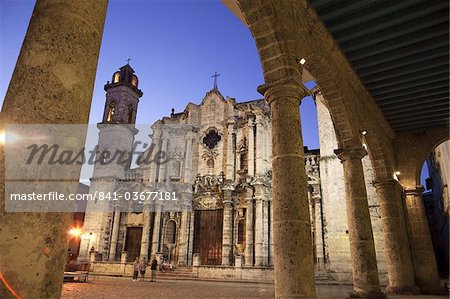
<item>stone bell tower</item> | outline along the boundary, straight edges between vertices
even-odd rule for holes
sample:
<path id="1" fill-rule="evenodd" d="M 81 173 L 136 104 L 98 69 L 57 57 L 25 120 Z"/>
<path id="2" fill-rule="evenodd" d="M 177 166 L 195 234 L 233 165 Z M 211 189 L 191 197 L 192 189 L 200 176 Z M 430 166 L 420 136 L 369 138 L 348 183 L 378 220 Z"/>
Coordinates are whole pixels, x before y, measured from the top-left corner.
<path id="1" fill-rule="evenodd" d="M 108 81 L 104 88 L 106 92 L 106 100 L 104 114 L 102 123 L 115 124 L 135 124 L 137 110 L 139 99 L 143 95 L 142 91 L 138 88 L 138 78 L 134 73 L 134 71 L 128 63 L 119 70 L 113 74 L 111 83 Z"/>
<path id="2" fill-rule="evenodd" d="M 138 78 L 128 63 L 112 75 L 112 82 L 108 81 L 104 88 L 106 92 L 106 102 L 102 121 L 96 125 L 99 130 L 98 147 L 96 161 L 90 186 L 89 193 L 97 196 L 97 200 L 88 201 L 83 231 L 83 236 L 81 241 L 79 258 L 84 259 L 89 257 L 89 251 L 94 251 L 104 260 L 115 254 L 115 247 L 110 242 L 111 229 L 114 221 L 120 221 L 120 213 L 115 213 L 118 209 L 113 205 L 119 203 L 109 200 L 100 200 L 99 195 L 107 196 L 116 191 L 118 180 L 125 179 L 131 161 L 119 163 L 120 159 L 107 161 L 100 153 L 110 152 L 110 158 L 117 153 L 124 152 L 128 153 L 132 150 L 135 136 L 138 132 L 135 126 L 138 103 L 143 94 L 138 87 Z"/>

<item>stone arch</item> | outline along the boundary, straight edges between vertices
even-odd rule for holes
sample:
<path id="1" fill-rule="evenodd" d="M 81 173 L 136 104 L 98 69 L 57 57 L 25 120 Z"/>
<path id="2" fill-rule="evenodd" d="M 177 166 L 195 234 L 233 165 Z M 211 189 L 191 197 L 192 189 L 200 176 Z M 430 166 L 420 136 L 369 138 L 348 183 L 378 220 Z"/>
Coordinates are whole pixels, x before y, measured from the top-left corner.
<path id="1" fill-rule="evenodd" d="M 418 131 L 398 134 L 394 141 L 395 156 L 397 163 L 397 167 L 396 171 L 400 171 L 399 180 L 403 186 L 408 188 L 420 185 L 420 174 L 423 163 L 430 152 L 440 144 L 450 138 L 448 130 L 444 128 L 445 129 L 437 129 L 431 132 Z"/>
<path id="2" fill-rule="evenodd" d="M 436 136 L 432 143 L 425 145 L 429 145 L 424 149 L 424 151 L 419 157 L 417 163 L 418 163 L 418 167 L 416 167 L 415 180 L 416 178 L 416 185 L 420 185 L 420 179 L 422 166 L 428 155 L 435 149 L 440 145 L 446 141 L 450 140 L 450 137 L 447 133 L 447 136 Z"/>
<path id="3" fill-rule="evenodd" d="M 301 82 L 303 69 L 298 60 L 304 58 L 307 62 L 306 69 L 312 74 L 323 93 L 335 126 L 339 146 L 345 146 L 349 141 L 354 141 L 356 131 L 355 126 L 356 120 L 350 118 L 347 107 L 343 101 L 344 93 L 338 82 L 335 74 L 327 61 L 315 53 L 317 49 L 317 44 L 308 27 L 309 21 L 305 20 L 304 16 L 311 17 L 310 6 L 295 2 L 279 1 L 264 1 L 240 0 L 238 3 L 251 32 L 255 40 L 260 58 L 266 84 L 276 83 L 287 79 Z"/>
<path id="4" fill-rule="evenodd" d="M 310 73 L 320 87 L 334 124 L 339 148 L 360 146 L 362 142 L 361 129 L 370 130 L 370 135 L 366 139 L 376 179 L 386 179 L 392 176 L 394 165 L 394 156 L 390 138 L 386 141 L 386 136 L 392 135 L 392 131 L 387 134 L 376 129 L 377 124 L 371 123 L 367 124 L 365 119 L 361 119 L 364 113 L 373 113 L 361 104 L 360 98 L 368 97 L 360 81 L 358 88 L 354 88 L 349 83 L 343 84 L 342 80 L 336 74 L 337 60 L 345 58 L 328 32 L 321 25 L 321 21 L 312 7 L 305 1 L 296 2 L 239 0 L 238 4 L 255 40 L 262 66 L 266 84 L 279 82 L 292 77 L 296 82 L 300 82 L 305 69 Z M 352 69 L 348 66 L 345 70 L 351 77 L 355 75 Z M 352 98 L 348 97 L 349 92 L 345 92 L 344 88 L 351 89 Z M 300 59 L 304 59 L 306 62 L 302 67 L 299 63 Z M 363 123 L 368 127 L 362 128 Z"/>

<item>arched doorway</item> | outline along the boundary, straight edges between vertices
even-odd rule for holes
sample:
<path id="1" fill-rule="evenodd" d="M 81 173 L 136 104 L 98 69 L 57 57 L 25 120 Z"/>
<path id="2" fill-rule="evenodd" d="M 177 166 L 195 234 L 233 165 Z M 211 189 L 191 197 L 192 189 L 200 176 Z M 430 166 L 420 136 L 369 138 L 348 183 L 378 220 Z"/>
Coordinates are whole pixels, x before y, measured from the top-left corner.
<path id="1" fill-rule="evenodd" d="M 423 200 L 435 256 L 437 268 L 440 278 L 449 278 L 449 198 L 450 196 L 448 188 L 450 183 L 449 169 L 447 163 L 450 157 L 450 141 L 447 140 L 436 147 L 429 153 L 424 162 L 421 172 L 420 182 L 424 189 L 422 196 Z"/>

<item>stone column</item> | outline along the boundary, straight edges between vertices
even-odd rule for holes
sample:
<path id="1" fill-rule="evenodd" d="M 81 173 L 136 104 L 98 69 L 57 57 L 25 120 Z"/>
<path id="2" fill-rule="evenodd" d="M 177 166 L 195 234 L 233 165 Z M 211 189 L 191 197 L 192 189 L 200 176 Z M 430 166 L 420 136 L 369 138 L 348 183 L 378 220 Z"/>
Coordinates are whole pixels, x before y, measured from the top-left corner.
<path id="1" fill-rule="evenodd" d="M 262 119 L 263 115 L 262 113 L 258 113 L 257 115 L 256 113 L 256 153 L 255 157 L 256 161 L 256 169 L 255 171 L 256 175 L 264 175 L 263 154 L 264 145 L 263 142 L 263 128 Z"/>
<path id="2" fill-rule="evenodd" d="M 424 205 L 422 197 L 423 187 L 421 186 L 417 186 L 405 189 L 406 197 L 405 199 L 406 205 L 407 224 L 410 238 L 411 252 L 416 279 L 417 284 L 423 293 L 428 293 L 432 294 L 441 292 L 432 242 L 429 229 Z"/>
<path id="3" fill-rule="evenodd" d="M 22 47 L 2 106 L 0 130 L 7 124 L 86 124 L 88 120 L 107 5 L 107 0 L 66 1 L 42 0 L 36 2 Z M 2 275 L 19 296 L 30 298 L 60 298 L 63 276 L 67 252 L 67 229 L 73 213 L 5 213 L 5 160 L 4 146 L 0 145 L 0 219 L 1 224 L 0 237 L 0 267 Z M 11 296 L 2 283 L 0 287 L 0 295 Z M 73 187 L 74 192 L 79 184 L 74 182 Z"/>
<path id="4" fill-rule="evenodd" d="M 156 190 L 156 183 L 155 183 L 158 178 L 157 177 L 157 168 L 158 170 L 157 164 L 153 162 L 153 163 L 150 164 L 149 169 L 149 185 L 154 189 L 152 190 Z M 156 152 L 158 152 L 158 147 L 160 138 L 156 135 L 159 133 L 156 129 L 153 131 L 153 135 L 151 136 L 152 140 L 152 142 L 155 146 L 155 149 L 153 153 L 152 154 L 151 159 L 154 159 Z"/>
<path id="5" fill-rule="evenodd" d="M 254 184 L 255 190 L 255 227 L 254 231 L 255 231 L 255 266 L 262 266 L 266 265 L 267 251 L 264 249 L 267 249 L 267 246 L 264 246 L 264 236 L 266 235 L 267 231 L 264 230 L 264 190 L 265 186 L 258 176 Z"/>
<path id="6" fill-rule="evenodd" d="M 229 119 L 227 126 L 228 130 L 227 141 L 227 154 L 226 175 L 226 179 L 229 180 L 234 180 L 235 168 L 234 170 L 235 153 L 233 141 L 234 127 L 234 121 L 232 118 L 230 121 Z"/>
<path id="7" fill-rule="evenodd" d="M 381 292 L 380 287 L 373 234 L 369 211 L 363 168 L 361 159 L 366 155 L 365 149 L 356 145 L 354 147 L 335 150 L 343 165 L 346 197 L 346 205 L 351 257 L 352 257 L 353 291 L 350 297 L 363 298 L 386 298 L 385 294 Z"/>
<path id="8" fill-rule="evenodd" d="M 158 180 L 158 184 L 156 185 L 162 186 L 166 178 L 166 164 L 168 163 L 162 163 L 159 165 Z M 162 151 L 166 153 L 167 156 L 168 152 L 168 138 L 166 130 L 163 130 L 162 141 L 161 151 Z"/>
<path id="9" fill-rule="evenodd" d="M 268 207 L 269 203 L 266 196 L 265 198 L 264 196 L 262 203 L 262 214 L 263 236 L 263 243 L 262 247 L 263 257 L 263 266 L 265 266 L 269 265 L 269 230 Z"/>
<path id="10" fill-rule="evenodd" d="M 188 214 L 186 205 L 183 205 L 183 208 L 181 214 L 181 225 L 180 229 L 179 246 L 178 264 L 181 265 L 186 265 L 187 263 L 187 241 L 188 235 L 187 237 L 187 232 L 188 226 L 187 228 L 188 222 L 187 220 Z"/>
<path id="11" fill-rule="evenodd" d="M 264 235 L 263 226 L 263 202 L 262 198 L 258 197 L 255 197 L 255 242 L 254 246 L 255 252 L 254 251 L 255 259 L 255 266 L 263 266 L 264 264 L 263 241 L 263 233 Z"/>
<path id="12" fill-rule="evenodd" d="M 254 253 L 253 246 L 253 196 L 251 188 L 247 188 L 246 209 L 246 223 L 245 227 L 246 229 L 245 246 L 245 250 L 244 252 L 245 256 L 244 265 L 247 266 L 253 266 L 253 257 Z"/>
<path id="13" fill-rule="evenodd" d="M 222 253 L 222 266 L 230 266 L 230 257 L 232 253 L 232 222 L 233 208 L 232 203 L 233 203 L 231 195 L 233 189 L 229 188 L 224 190 L 223 189 L 224 194 L 224 198 L 223 203 L 224 207 L 223 214 L 223 230 Z"/>
<path id="14" fill-rule="evenodd" d="M 161 216 L 161 212 L 162 208 L 160 204 L 157 203 L 155 211 L 155 215 L 153 229 L 152 239 L 151 256 L 152 260 L 155 256 L 155 254 L 159 252 L 159 244 L 160 234 Z"/>
<path id="15" fill-rule="evenodd" d="M 194 237 L 195 211 L 192 209 L 191 213 L 190 211 L 189 230 L 189 236 L 188 241 L 189 239 L 188 252 L 188 264 L 190 265 L 192 264 L 193 254 L 193 243 Z"/>
<path id="16" fill-rule="evenodd" d="M 145 202 L 147 203 L 144 203 L 143 212 L 144 219 L 142 236 L 141 238 L 140 259 L 144 259 L 147 261 L 149 261 L 151 257 L 149 259 L 148 255 L 150 236 L 150 223 L 151 217 L 149 203 Z"/>
<path id="17" fill-rule="evenodd" d="M 112 232 L 111 241 L 109 253 L 109 261 L 115 261 L 116 254 L 117 250 L 117 246 L 119 234 L 120 224 L 121 213 L 119 209 L 116 207 L 116 209 L 114 213 L 113 225 Z"/>
<path id="18" fill-rule="evenodd" d="M 312 196 L 312 200 L 315 206 L 315 214 L 311 216 L 314 217 L 315 228 L 316 232 L 315 235 L 316 257 L 316 267 L 319 271 L 319 269 L 324 269 L 325 265 L 324 245 L 323 234 L 322 211 L 322 200 L 320 196 L 320 185 L 315 185 L 314 193 L 313 191 Z"/>
<path id="19" fill-rule="evenodd" d="M 270 218 L 269 224 L 269 262 L 268 260 L 269 265 L 274 265 L 274 252 L 273 233 L 273 207 L 272 200 L 273 199 L 269 198 L 268 203 L 267 202 L 269 211 L 270 210 L 269 214 Z"/>
<path id="20" fill-rule="evenodd" d="M 300 100 L 309 93 L 302 85 L 296 82 L 285 81 L 277 84 L 266 84 L 258 88 L 263 93 L 271 108 L 272 134 L 272 176 L 273 204 L 274 254 L 274 279 L 276 296 L 280 298 L 291 298 L 296 297 L 315 298 L 314 265 L 312 250 L 310 219 L 307 197 L 307 184 L 300 119 Z"/>
<path id="21" fill-rule="evenodd" d="M 184 183 L 189 183 L 191 182 L 192 168 L 192 129 L 193 128 L 189 127 L 189 131 L 186 134 L 186 152 L 185 156 L 184 175 Z"/>
<path id="22" fill-rule="evenodd" d="M 248 149 L 247 153 L 248 165 L 248 175 L 250 176 L 254 176 L 255 172 L 255 162 L 254 139 L 254 116 L 253 114 L 249 114 L 248 116 L 247 114 L 248 122 Z"/>
<path id="23" fill-rule="evenodd" d="M 415 280 L 406 224 L 403 216 L 404 212 L 402 208 L 401 197 L 403 190 L 397 180 L 392 179 L 388 180 L 373 182 L 379 197 L 381 213 L 382 229 L 384 236 L 386 259 L 389 281 L 389 285 L 386 289 L 386 293 L 417 293 L 417 289 L 415 285 Z"/>

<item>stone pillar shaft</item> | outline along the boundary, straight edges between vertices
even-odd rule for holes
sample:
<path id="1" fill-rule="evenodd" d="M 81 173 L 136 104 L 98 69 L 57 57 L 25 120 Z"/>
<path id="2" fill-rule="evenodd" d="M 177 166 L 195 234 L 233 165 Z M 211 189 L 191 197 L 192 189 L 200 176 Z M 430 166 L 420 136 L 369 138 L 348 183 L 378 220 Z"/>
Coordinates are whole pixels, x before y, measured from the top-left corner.
<path id="1" fill-rule="evenodd" d="M 181 265 L 186 265 L 187 261 L 187 231 L 187 227 L 188 223 L 187 219 L 188 215 L 187 208 L 183 206 L 183 209 L 181 213 L 181 224 L 179 241 L 179 245 L 178 264 Z"/>
<path id="2" fill-rule="evenodd" d="M 161 216 L 161 205 L 157 205 L 155 213 L 152 238 L 151 256 L 152 260 L 155 256 L 155 254 L 159 252 L 159 242 L 160 236 Z"/>
<path id="3" fill-rule="evenodd" d="M 148 252 L 149 248 L 150 234 L 150 220 L 151 216 L 149 208 L 145 202 L 144 207 L 143 214 L 144 218 L 143 229 L 141 240 L 140 257 L 141 260 L 145 258 L 146 261 L 149 261 Z"/>
<path id="4" fill-rule="evenodd" d="M 268 208 L 270 211 L 269 216 L 270 214 L 269 229 L 269 250 L 268 248 L 269 262 L 268 260 L 269 265 L 273 265 L 274 263 L 274 252 L 273 233 L 273 207 L 272 200 L 269 200 L 268 203 Z"/>
<path id="5" fill-rule="evenodd" d="M 253 257 L 254 253 L 253 246 L 253 216 L 253 197 L 252 199 L 251 197 L 246 199 L 246 224 L 245 229 L 246 227 L 245 248 L 245 258 L 244 262 L 245 266 L 252 266 L 253 264 Z"/>
<path id="6" fill-rule="evenodd" d="M 187 133 L 185 161 L 184 172 L 184 182 L 187 183 L 191 183 L 192 163 L 192 130 Z"/>
<path id="7" fill-rule="evenodd" d="M 161 163 L 159 166 L 158 179 L 158 183 L 160 184 L 164 182 L 166 178 L 166 163 Z M 168 140 L 166 132 L 163 133 L 162 142 L 161 151 L 168 152 L 167 150 L 168 144 Z"/>
<path id="8" fill-rule="evenodd" d="M 263 266 L 264 264 L 263 238 L 264 233 L 263 226 L 263 200 L 260 198 L 255 198 L 255 253 L 254 251 L 255 259 L 255 266 Z"/>
<path id="9" fill-rule="evenodd" d="M 227 147 L 226 178 L 228 180 L 234 180 L 234 175 L 235 171 L 234 166 L 235 157 L 234 150 L 233 138 L 234 130 L 234 122 L 229 122 L 228 125 Z"/>
<path id="10" fill-rule="evenodd" d="M 416 292 L 414 272 L 409 244 L 408 235 L 401 202 L 402 188 L 396 180 L 390 180 L 373 182 L 379 196 L 381 213 L 382 229 L 384 236 L 386 259 L 389 281 L 389 285 L 386 289 L 386 293 L 412 293 Z"/>
<path id="11" fill-rule="evenodd" d="M 255 172 L 255 152 L 254 148 L 255 144 L 254 125 L 254 121 L 253 116 L 249 116 L 248 121 L 248 149 L 247 153 L 248 165 L 248 175 L 250 176 L 254 176 Z"/>
<path id="12" fill-rule="evenodd" d="M 406 205 L 407 223 L 410 240 L 411 252 L 416 279 L 418 286 L 423 293 L 428 293 L 432 294 L 436 293 L 440 293 L 440 287 L 439 280 L 434 252 L 424 205 L 422 195 L 423 187 L 417 186 L 418 187 L 406 188 L 406 199 L 405 197 Z"/>
<path id="13" fill-rule="evenodd" d="M 223 224 L 222 257 L 222 265 L 226 266 L 230 266 L 230 259 L 232 247 L 232 216 L 233 212 L 231 194 L 231 190 L 225 190 L 224 201 L 223 220 Z"/>
<path id="14" fill-rule="evenodd" d="M 256 171 L 256 175 L 262 175 L 264 174 L 263 155 L 264 146 L 263 141 L 263 128 L 262 119 L 263 115 L 257 113 L 256 118 L 256 157 L 255 155 L 256 163 L 256 168 L 255 173 Z"/>
<path id="15" fill-rule="evenodd" d="M 189 234 L 188 241 L 189 239 L 188 250 L 188 264 L 191 265 L 192 265 L 193 259 L 193 249 L 194 231 L 195 212 L 193 209 L 190 213 L 189 224 Z"/>
<path id="16" fill-rule="evenodd" d="M 117 250 L 117 245 L 119 234 L 120 225 L 120 221 L 121 213 L 120 212 L 117 208 L 114 214 L 113 227 L 112 232 L 110 248 L 109 253 L 109 261 L 115 261 L 116 254 Z"/>
<path id="17" fill-rule="evenodd" d="M 300 101 L 307 93 L 303 86 L 295 82 L 286 82 L 274 85 L 269 84 L 261 86 L 259 90 L 263 92 L 266 99 L 270 104 L 271 110 L 272 132 L 272 177 L 273 203 L 274 261 L 274 271 L 275 293 L 277 298 L 291 298 L 295 297 L 310 298 L 315 298 L 314 265 L 312 250 L 310 219 L 307 197 L 307 184 L 300 119 Z"/>
<path id="18" fill-rule="evenodd" d="M 262 203 L 262 216 L 263 236 L 262 243 L 263 243 L 262 247 L 263 257 L 263 264 L 264 266 L 269 265 L 269 224 L 268 207 L 269 203 L 267 199 L 267 198 L 264 199 Z"/>
<path id="19" fill-rule="evenodd" d="M 353 289 L 352 297 L 361 297 L 382 298 L 387 297 L 381 292 L 379 283 L 378 270 L 372 228 L 369 211 L 362 161 L 361 160 L 367 152 L 361 147 L 356 146 L 352 148 L 339 149 L 335 151 L 343 165 L 346 197 L 346 205 L 351 257 L 352 257 Z"/>
<path id="20" fill-rule="evenodd" d="M 13 74 L 2 106 L 0 130 L 7 124 L 86 124 L 88 120 L 107 5 L 107 0 L 66 1 L 38 0 L 35 5 Z M 5 201 L 4 146 L 0 145 L 0 219 L 1 224 L 0 237 L 0 269 L 4 278 L 20 297 L 29 298 L 60 298 L 63 276 L 67 252 L 67 230 L 73 213 L 5 213 Z M 1 283 L 0 294 L 10 294 Z M 76 193 L 78 184 L 73 182 L 73 189 Z"/>

